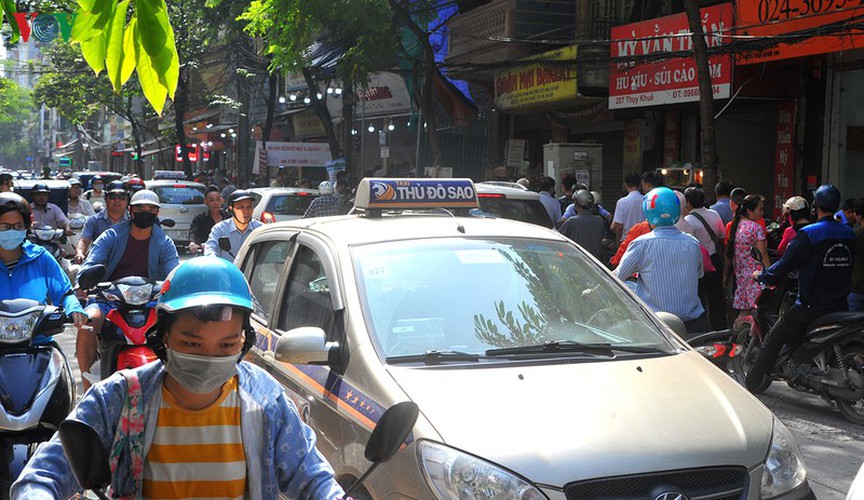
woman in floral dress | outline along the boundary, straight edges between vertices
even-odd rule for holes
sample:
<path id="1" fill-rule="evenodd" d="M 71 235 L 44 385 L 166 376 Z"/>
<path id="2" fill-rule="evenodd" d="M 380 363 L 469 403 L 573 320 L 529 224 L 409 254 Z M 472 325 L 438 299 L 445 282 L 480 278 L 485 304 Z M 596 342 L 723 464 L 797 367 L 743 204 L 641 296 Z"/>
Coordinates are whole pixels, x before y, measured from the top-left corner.
<path id="1" fill-rule="evenodd" d="M 752 277 L 753 272 L 760 269 L 759 260 L 766 268 L 771 265 L 768 256 L 765 230 L 756 221 L 763 217 L 764 204 L 762 196 L 753 194 L 746 197 L 738 207 L 731 227 L 730 236 L 727 246 L 727 262 L 731 263 L 732 268 L 726 273 L 726 281 L 734 271 L 736 288 L 734 295 L 733 308 L 738 310 L 738 316 L 735 321 L 734 328 L 738 326 L 744 318 L 750 315 L 760 291 L 761 287 Z M 750 252 L 754 247 L 759 251 L 760 257 L 758 261 Z"/>

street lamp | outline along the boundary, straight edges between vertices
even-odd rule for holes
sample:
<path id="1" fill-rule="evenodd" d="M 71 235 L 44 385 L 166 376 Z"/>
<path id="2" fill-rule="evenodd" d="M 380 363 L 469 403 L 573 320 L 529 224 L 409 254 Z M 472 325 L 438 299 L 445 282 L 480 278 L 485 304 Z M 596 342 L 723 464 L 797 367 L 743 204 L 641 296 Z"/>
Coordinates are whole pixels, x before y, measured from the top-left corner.
<path id="1" fill-rule="evenodd" d="M 286 100 L 285 96 L 281 96 L 278 98 L 278 102 L 281 104 L 285 104 Z"/>

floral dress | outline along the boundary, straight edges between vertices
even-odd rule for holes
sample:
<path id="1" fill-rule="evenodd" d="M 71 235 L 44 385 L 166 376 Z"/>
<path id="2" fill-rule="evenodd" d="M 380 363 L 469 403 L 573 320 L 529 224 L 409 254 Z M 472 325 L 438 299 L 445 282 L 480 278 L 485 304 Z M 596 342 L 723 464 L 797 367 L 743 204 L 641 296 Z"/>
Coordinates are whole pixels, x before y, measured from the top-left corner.
<path id="1" fill-rule="evenodd" d="M 752 278 L 753 271 L 762 270 L 758 261 L 751 257 L 751 250 L 758 241 L 764 241 L 766 237 L 764 229 L 757 223 L 748 219 L 740 219 L 735 238 L 734 267 L 736 279 L 736 288 L 733 303 L 733 309 L 750 309 L 754 307 L 756 299 L 761 289 L 761 285 Z"/>

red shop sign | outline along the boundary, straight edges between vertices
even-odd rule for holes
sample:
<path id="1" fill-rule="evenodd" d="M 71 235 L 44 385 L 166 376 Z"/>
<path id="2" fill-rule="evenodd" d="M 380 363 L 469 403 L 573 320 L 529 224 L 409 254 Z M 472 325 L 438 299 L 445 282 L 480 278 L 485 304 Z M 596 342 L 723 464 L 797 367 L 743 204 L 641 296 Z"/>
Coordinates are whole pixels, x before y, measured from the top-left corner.
<path id="1" fill-rule="evenodd" d="M 633 60 L 612 62 L 610 70 L 609 109 L 629 108 L 698 101 L 699 93 L 696 67 L 693 57 L 673 57 L 668 59 L 640 61 L 641 56 L 667 52 L 692 51 L 692 42 L 685 12 L 674 15 L 612 28 L 611 57 L 616 58 L 634 57 Z M 718 36 L 722 33 L 729 34 L 733 20 L 733 4 L 720 4 L 700 9 L 703 28 L 709 48 L 728 43 L 729 38 Z M 729 98 L 731 92 L 733 57 L 727 53 L 710 57 L 709 62 L 712 77 L 713 97 L 717 99 Z"/>

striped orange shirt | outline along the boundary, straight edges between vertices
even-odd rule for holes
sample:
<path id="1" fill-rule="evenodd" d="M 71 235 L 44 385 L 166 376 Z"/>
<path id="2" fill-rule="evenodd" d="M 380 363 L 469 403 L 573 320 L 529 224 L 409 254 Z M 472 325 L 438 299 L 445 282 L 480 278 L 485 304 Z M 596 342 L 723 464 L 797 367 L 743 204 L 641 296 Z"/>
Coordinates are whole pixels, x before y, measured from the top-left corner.
<path id="1" fill-rule="evenodd" d="M 224 385 L 220 396 L 212 405 L 200 410 L 188 410 L 180 407 L 171 393 L 163 385 L 162 392 L 162 402 L 158 415 L 157 425 L 152 444 L 145 460 L 142 496 L 149 499 L 242 499 L 246 490 L 246 464 L 240 428 L 240 402 L 236 375 Z"/>

